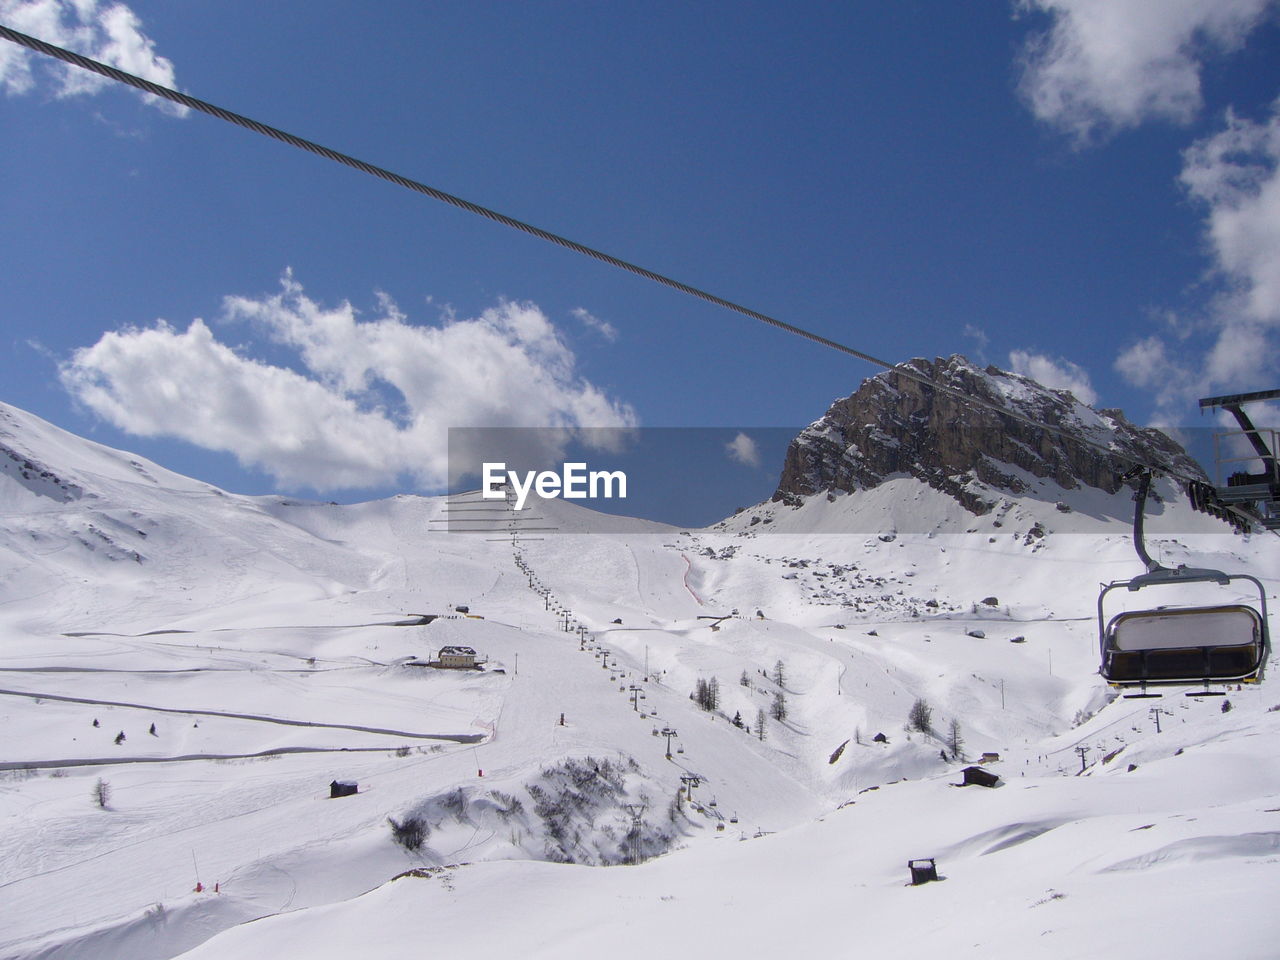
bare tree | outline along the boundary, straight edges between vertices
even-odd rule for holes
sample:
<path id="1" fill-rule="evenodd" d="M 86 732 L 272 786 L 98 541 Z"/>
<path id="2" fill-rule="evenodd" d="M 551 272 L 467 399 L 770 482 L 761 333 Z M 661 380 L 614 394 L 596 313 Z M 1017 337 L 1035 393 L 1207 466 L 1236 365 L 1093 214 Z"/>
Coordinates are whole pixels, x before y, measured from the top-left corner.
<path id="1" fill-rule="evenodd" d="M 108 782 L 99 777 L 93 789 L 92 794 L 93 799 L 101 809 L 106 809 L 110 799 L 110 786 Z"/>
<path id="2" fill-rule="evenodd" d="M 962 749 L 965 741 L 961 733 L 961 727 L 958 719 L 952 718 L 949 723 L 947 738 L 947 747 L 951 755 L 951 760 L 960 760 Z"/>
<path id="3" fill-rule="evenodd" d="M 771 716 L 776 720 L 780 722 L 785 720 L 787 716 L 787 707 L 785 698 L 781 692 L 774 694 L 773 700 L 770 709 Z"/>
<path id="4" fill-rule="evenodd" d="M 718 679 L 713 677 L 709 680 L 697 678 L 695 690 L 691 698 L 703 709 L 710 712 L 718 708 L 720 700 L 720 689 Z"/>
<path id="5" fill-rule="evenodd" d="M 778 659 L 774 666 L 773 681 L 780 687 L 784 687 L 786 674 L 785 665 L 782 659 Z"/>
<path id="6" fill-rule="evenodd" d="M 765 712 L 762 708 L 758 710 L 755 725 L 755 731 L 760 741 L 765 740 L 766 722 L 766 717 Z"/>
<path id="7" fill-rule="evenodd" d="M 910 709 L 908 719 L 907 729 L 924 733 L 932 732 L 932 709 L 925 699 L 920 698 L 915 701 Z"/>

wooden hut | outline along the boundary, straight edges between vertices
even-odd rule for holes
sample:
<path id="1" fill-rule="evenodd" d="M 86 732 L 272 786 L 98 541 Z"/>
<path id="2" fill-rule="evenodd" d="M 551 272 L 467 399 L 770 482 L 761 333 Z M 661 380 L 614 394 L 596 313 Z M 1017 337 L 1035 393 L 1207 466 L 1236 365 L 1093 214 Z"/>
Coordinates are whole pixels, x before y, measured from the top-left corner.
<path id="1" fill-rule="evenodd" d="M 937 874 L 935 858 L 910 859 L 908 865 L 911 877 L 911 885 L 918 885 L 939 879 Z"/>
<path id="2" fill-rule="evenodd" d="M 963 769 L 963 786 L 980 785 L 986 787 L 995 787 L 1000 781 L 999 775 L 977 766 L 970 766 Z"/>
<path id="3" fill-rule="evenodd" d="M 337 798 L 358 794 L 358 782 L 349 780 L 335 780 L 330 783 L 330 798 Z"/>

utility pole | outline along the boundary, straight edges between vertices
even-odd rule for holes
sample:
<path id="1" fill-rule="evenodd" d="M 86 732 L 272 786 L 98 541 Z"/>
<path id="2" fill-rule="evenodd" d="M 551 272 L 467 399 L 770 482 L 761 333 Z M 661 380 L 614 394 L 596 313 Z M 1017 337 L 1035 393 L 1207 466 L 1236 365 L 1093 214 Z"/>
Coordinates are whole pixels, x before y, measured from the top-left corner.
<path id="1" fill-rule="evenodd" d="M 1000 681 L 1001 703 L 1002 710 L 1006 709 L 1005 708 L 1005 682 L 1003 678 Z"/>
<path id="2" fill-rule="evenodd" d="M 628 862 L 633 865 L 639 864 L 641 860 L 641 835 L 642 817 L 646 809 L 646 805 L 642 804 L 629 803 L 624 805 L 631 818 L 631 828 L 628 834 Z"/>
<path id="3" fill-rule="evenodd" d="M 1076 747 L 1075 750 L 1080 757 L 1081 763 L 1081 774 L 1085 771 L 1086 767 L 1085 758 L 1089 748 L 1086 746 L 1081 745 Z"/>
<path id="4" fill-rule="evenodd" d="M 667 726 L 660 731 L 660 735 L 665 736 L 667 741 L 666 746 L 666 759 L 670 760 L 672 756 L 671 751 L 671 739 L 677 735 L 677 731 L 673 728 Z"/>
<path id="5" fill-rule="evenodd" d="M 1160 716 L 1162 712 L 1159 707 L 1152 707 L 1149 711 L 1149 715 L 1154 719 L 1156 727 L 1157 734 L 1161 733 Z"/>
<path id="6" fill-rule="evenodd" d="M 631 700 L 633 704 L 633 708 L 635 712 L 639 712 L 638 701 L 640 699 L 646 698 L 642 687 L 632 683 L 628 688 L 631 692 Z"/>

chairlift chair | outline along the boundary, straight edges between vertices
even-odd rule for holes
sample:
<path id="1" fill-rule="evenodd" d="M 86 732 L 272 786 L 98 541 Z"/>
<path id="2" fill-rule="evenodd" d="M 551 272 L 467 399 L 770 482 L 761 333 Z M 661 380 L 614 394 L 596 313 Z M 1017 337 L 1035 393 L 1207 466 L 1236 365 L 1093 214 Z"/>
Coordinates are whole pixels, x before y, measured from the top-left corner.
<path id="1" fill-rule="evenodd" d="M 1113 582 L 1102 589 L 1098 603 L 1102 677 L 1115 686 L 1178 685 L 1259 681 L 1269 648 L 1265 590 L 1258 579 L 1248 574 L 1228 574 L 1212 570 L 1180 568 L 1173 570 L 1161 569 L 1129 580 Z M 1134 592 L 1157 585 L 1175 586 L 1206 582 L 1227 586 L 1236 581 L 1249 581 L 1258 592 L 1258 608 L 1242 602 L 1202 606 L 1166 607 L 1120 612 L 1107 619 L 1106 599 L 1115 590 Z"/>
<path id="2" fill-rule="evenodd" d="M 1134 547 L 1147 568 L 1147 573 L 1105 585 L 1099 594 L 1097 610 L 1101 661 L 1099 673 L 1115 687 L 1144 687 L 1152 685 L 1181 686 L 1260 681 L 1270 648 L 1265 588 L 1259 579 L 1247 574 L 1228 574 L 1217 570 L 1185 567 L 1167 568 L 1152 559 L 1145 548 L 1143 522 L 1145 503 L 1151 481 L 1150 470 L 1138 472 L 1139 486 L 1135 496 Z M 1160 606 L 1117 613 L 1107 618 L 1107 596 L 1118 590 L 1134 593 L 1154 587 L 1180 588 L 1193 584 L 1215 584 L 1225 588 L 1238 581 L 1249 581 L 1257 592 L 1257 606 L 1238 601 L 1203 605 Z"/>

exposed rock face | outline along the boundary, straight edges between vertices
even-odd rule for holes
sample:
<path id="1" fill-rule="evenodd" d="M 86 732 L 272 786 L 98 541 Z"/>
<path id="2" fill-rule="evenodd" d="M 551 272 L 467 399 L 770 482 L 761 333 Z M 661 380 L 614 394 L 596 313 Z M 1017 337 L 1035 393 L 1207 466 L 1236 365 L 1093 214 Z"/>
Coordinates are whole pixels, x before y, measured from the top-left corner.
<path id="1" fill-rule="evenodd" d="M 1068 391 L 1048 389 L 1027 378 L 991 367 L 982 370 L 960 355 L 944 359 L 915 359 L 867 380 L 852 396 L 835 402 L 825 415 L 792 440 L 774 501 L 790 501 L 800 496 L 871 488 L 893 475 L 911 475 L 952 496 L 974 514 L 983 515 L 993 508 L 992 489 L 1020 495 L 1028 489 L 1021 471 L 1071 490 L 1085 484 L 1115 494 L 1132 462 L 1122 456 L 1108 455 L 1084 442 L 1088 441 L 1157 466 L 1202 478 L 1203 472 L 1179 445 L 1157 430 L 1133 426 L 1119 410 L 1095 410 L 1077 401 Z M 980 407 L 895 372 L 905 366 L 930 379 L 1056 428 L 1052 431 L 1029 425 L 1013 417 Z"/>

